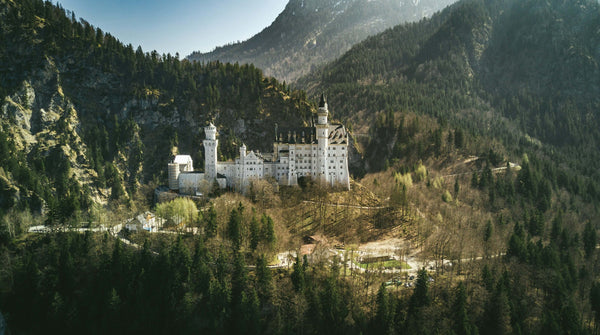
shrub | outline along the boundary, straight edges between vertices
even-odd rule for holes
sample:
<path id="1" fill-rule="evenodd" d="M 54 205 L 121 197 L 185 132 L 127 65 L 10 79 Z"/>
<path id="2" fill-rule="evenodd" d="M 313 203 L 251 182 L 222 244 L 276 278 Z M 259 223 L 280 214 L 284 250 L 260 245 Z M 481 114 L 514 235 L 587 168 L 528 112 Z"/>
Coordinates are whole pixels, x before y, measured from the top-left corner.
<path id="1" fill-rule="evenodd" d="M 448 190 L 445 190 L 443 194 L 442 195 L 442 200 L 447 203 L 452 202 L 453 200 L 452 196 Z"/>
<path id="2" fill-rule="evenodd" d="M 415 178 L 417 182 L 419 182 L 423 180 L 427 177 L 427 171 L 426 167 L 422 164 L 419 164 L 415 170 Z"/>
<path id="3" fill-rule="evenodd" d="M 398 186 L 405 186 L 407 190 L 411 187 L 413 183 L 411 174 L 409 173 L 404 174 L 398 173 L 396 173 L 394 177 L 395 181 Z"/>

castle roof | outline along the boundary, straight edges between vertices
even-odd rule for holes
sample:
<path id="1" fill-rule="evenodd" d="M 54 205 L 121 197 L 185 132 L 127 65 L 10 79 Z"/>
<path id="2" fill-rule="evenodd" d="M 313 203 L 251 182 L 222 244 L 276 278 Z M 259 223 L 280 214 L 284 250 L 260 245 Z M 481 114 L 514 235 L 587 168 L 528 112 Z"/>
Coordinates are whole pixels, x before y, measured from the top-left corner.
<path id="1" fill-rule="evenodd" d="M 347 144 L 348 142 L 348 135 L 346 130 L 344 126 L 340 124 L 329 125 L 329 144 Z"/>
<path id="2" fill-rule="evenodd" d="M 173 161 L 173 163 L 180 164 L 187 164 L 193 161 L 190 155 L 176 155 Z"/>
<path id="3" fill-rule="evenodd" d="M 285 128 L 279 129 L 275 142 L 280 143 L 294 144 L 298 144 L 307 143 L 305 144 L 313 143 L 317 143 L 317 139 L 316 130 L 314 127 L 293 127 L 289 128 Z"/>
<path id="4" fill-rule="evenodd" d="M 263 160 L 263 159 L 259 153 L 255 153 L 254 151 L 250 151 L 250 152 L 246 157 L 246 159 L 250 159 L 250 160 L 254 159 Z"/>
<path id="5" fill-rule="evenodd" d="M 322 93 L 320 98 L 319 107 L 325 107 L 326 101 L 326 99 L 323 93 Z"/>
<path id="6" fill-rule="evenodd" d="M 275 142 L 283 144 L 317 144 L 316 127 L 297 127 L 295 128 L 287 128 L 279 129 Z M 329 124 L 329 144 L 348 144 L 348 135 L 344 126 L 340 124 Z"/>

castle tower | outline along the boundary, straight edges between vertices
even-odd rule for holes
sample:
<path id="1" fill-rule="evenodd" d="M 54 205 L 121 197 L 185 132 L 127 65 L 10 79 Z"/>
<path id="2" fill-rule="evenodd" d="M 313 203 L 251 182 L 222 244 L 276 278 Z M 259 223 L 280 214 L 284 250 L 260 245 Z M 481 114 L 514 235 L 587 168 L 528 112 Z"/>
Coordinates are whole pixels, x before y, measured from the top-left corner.
<path id="1" fill-rule="evenodd" d="M 212 181 L 217 177 L 217 155 L 218 141 L 216 138 L 216 128 L 211 122 L 208 126 L 204 127 L 205 137 L 203 144 L 205 151 L 205 179 Z"/>
<path id="2" fill-rule="evenodd" d="M 242 144 L 242 145 L 239 150 L 240 154 L 240 159 L 243 163 L 243 160 L 246 156 L 246 149 L 247 149 L 245 145 L 246 144 Z"/>
<path id="3" fill-rule="evenodd" d="M 320 99 L 319 106 L 317 114 L 318 116 L 318 120 L 317 124 L 319 125 L 323 125 L 328 124 L 328 106 L 324 94 L 322 94 Z"/>
<path id="4" fill-rule="evenodd" d="M 169 189 L 174 190 L 178 190 L 179 188 L 179 183 L 178 178 L 180 173 L 180 169 L 179 164 L 175 163 L 169 163 L 168 166 L 168 179 Z"/>
<path id="5" fill-rule="evenodd" d="M 326 99 L 322 93 L 320 101 L 317 116 L 318 114 L 318 121 L 316 125 L 318 149 L 317 154 L 317 176 L 316 180 L 323 182 L 327 181 L 329 172 L 327 159 L 329 131 L 328 116 L 328 109 Z"/>

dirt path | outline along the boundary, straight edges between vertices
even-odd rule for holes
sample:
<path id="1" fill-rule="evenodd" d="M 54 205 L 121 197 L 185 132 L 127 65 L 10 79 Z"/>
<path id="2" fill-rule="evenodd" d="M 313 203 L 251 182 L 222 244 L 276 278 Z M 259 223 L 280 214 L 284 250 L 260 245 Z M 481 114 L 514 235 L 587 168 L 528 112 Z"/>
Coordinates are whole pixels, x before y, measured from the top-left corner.
<path id="1" fill-rule="evenodd" d="M 342 207 L 360 209 L 381 209 L 386 208 L 383 206 L 377 206 L 373 207 L 363 206 L 351 205 L 345 204 L 329 203 L 324 204 L 329 207 Z M 317 204 L 320 202 L 308 200 L 304 200 L 303 203 L 308 203 Z"/>

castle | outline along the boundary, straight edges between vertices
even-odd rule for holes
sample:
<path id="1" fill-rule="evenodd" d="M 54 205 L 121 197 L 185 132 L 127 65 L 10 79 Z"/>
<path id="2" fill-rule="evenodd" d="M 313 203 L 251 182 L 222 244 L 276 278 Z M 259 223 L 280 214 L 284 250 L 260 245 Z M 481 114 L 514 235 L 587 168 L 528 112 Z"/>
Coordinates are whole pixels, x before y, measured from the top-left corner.
<path id="1" fill-rule="evenodd" d="M 297 185 L 300 178 L 307 178 L 337 187 L 350 188 L 348 166 L 348 133 L 342 124 L 329 124 L 328 119 L 328 108 L 324 96 L 321 96 L 317 116 L 317 122 L 311 127 L 304 127 L 292 129 L 276 129 L 272 153 L 247 152 L 246 145 L 239 147 L 239 156 L 235 161 L 219 162 L 217 158 L 218 141 L 216 128 L 212 123 L 204 128 L 205 136 L 203 143 L 205 151 L 205 173 L 194 172 L 192 158 L 188 155 L 177 155 L 168 167 L 169 188 L 180 193 L 193 195 L 205 192 L 216 182 L 221 188 L 230 187 L 243 193 L 253 180 L 262 179 L 271 177 L 281 185 Z"/>

